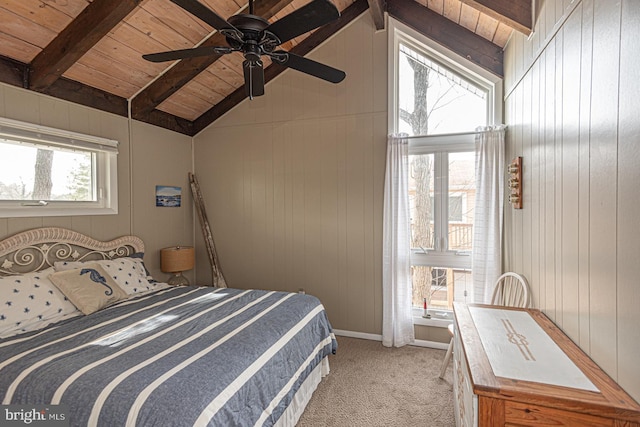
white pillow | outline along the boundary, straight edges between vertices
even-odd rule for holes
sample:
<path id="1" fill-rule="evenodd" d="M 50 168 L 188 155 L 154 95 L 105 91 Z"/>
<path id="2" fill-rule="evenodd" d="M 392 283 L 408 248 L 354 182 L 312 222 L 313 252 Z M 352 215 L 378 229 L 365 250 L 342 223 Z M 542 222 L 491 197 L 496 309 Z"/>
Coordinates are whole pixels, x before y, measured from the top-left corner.
<path id="1" fill-rule="evenodd" d="M 53 285 L 48 276 L 55 271 L 52 267 L 42 271 L 20 275 L 0 277 L 0 338 L 4 338 L 25 332 L 41 329 L 52 323 L 68 318 L 77 316 L 81 314 L 79 310 Z"/>
<path id="2" fill-rule="evenodd" d="M 67 262 L 61 261 L 53 263 L 56 271 L 64 271 L 74 269 L 81 268 L 88 263 L 100 265 L 118 285 L 122 289 L 129 295 L 142 293 L 157 289 L 157 287 L 149 282 L 147 278 L 145 269 L 141 259 L 137 258 L 124 257 L 110 260 L 86 261 Z"/>

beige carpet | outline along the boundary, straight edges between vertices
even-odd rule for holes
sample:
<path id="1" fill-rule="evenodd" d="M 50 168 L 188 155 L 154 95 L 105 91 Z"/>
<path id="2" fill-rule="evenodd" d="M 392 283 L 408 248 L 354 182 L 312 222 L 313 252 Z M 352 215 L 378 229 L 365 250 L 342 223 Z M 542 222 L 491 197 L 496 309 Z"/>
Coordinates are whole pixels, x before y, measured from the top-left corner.
<path id="1" fill-rule="evenodd" d="M 443 381 L 438 376 L 445 351 L 411 346 L 400 348 L 386 348 L 379 342 L 338 336 L 338 353 L 330 358 L 331 373 L 319 385 L 296 427 L 363 427 L 382 426 L 386 427 L 419 426 L 435 427 L 454 426 L 452 374 L 451 364 Z"/>

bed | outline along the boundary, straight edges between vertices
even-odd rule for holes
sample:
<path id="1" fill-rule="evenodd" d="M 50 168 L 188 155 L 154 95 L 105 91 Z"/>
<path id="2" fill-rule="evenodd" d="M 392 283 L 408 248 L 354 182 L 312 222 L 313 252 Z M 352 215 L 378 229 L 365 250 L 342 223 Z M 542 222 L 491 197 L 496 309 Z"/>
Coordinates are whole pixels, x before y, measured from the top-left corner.
<path id="1" fill-rule="evenodd" d="M 125 236 L 105 243 L 68 229 L 49 227 L 22 232 L 0 242 L 0 397 L 3 405 L 29 405 L 59 409 L 70 425 L 127 426 L 250 426 L 294 426 L 321 379 L 329 373 L 328 356 L 336 351 L 336 342 L 322 304 L 314 297 L 297 293 L 190 286 L 172 287 L 151 279 L 143 265 L 144 243 L 136 236 Z"/>

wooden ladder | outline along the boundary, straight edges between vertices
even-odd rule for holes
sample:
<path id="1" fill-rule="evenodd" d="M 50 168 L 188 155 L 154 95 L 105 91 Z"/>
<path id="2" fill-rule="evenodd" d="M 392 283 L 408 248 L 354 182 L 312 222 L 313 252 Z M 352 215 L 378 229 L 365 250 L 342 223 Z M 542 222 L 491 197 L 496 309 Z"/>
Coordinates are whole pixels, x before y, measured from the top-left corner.
<path id="1" fill-rule="evenodd" d="M 207 216 L 204 202 L 196 176 L 193 173 L 189 172 L 189 180 L 194 202 L 199 219 L 211 267 L 212 279 L 213 286 L 217 287 L 226 288 L 227 286 L 221 270 L 218 264 L 218 259 L 211 230 Z"/>

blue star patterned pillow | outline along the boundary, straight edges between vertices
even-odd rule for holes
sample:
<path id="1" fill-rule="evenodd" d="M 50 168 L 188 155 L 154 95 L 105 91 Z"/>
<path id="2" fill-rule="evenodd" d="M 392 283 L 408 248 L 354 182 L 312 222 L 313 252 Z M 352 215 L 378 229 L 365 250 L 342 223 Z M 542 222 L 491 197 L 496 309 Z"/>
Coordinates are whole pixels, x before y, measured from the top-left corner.
<path id="1" fill-rule="evenodd" d="M 12 276 L 0 277 L 0 289 L 4 289 L 0 296 L 0 339 L 25 332 L 37 330 L 64 319 L 80 315 L 80 311 L 57 289 L 49 279 L 49 275 L 55 272 L 54 268 L 49 268 L 43 271 Z"/>

